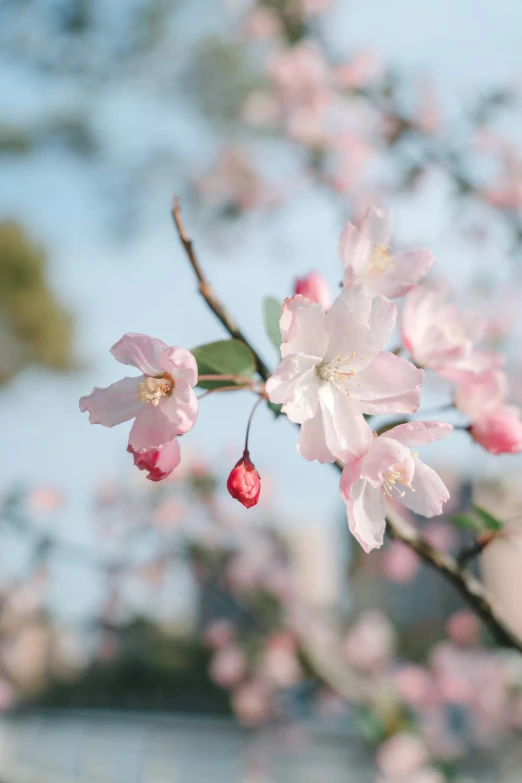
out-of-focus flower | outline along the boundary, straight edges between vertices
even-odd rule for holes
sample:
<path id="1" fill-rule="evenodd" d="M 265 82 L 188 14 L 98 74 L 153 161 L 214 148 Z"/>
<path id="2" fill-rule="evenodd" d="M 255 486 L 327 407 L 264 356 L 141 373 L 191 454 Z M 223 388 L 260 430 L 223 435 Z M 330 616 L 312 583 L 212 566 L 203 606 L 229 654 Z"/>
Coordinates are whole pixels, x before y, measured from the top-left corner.
<path id="1" fill-rule="evenodd" d="M 270 8 L 258 5 L 251 9 L 246 19 L 244 26 L 244 32 L 248 39 L 268 39 L 275 38 L 281 33 L 281 26 L 280 21 L 276 12 Z"/>
<path id="2" fill-rule="evenodd" d="M 198 412 L 198 402 L 192 388 L 197 382 L 198 372 L 195 358 L 188 350 L 178 347 L 169 347 L 160 340 L 141 334 L 128 333 L 111 348 L 111 353 L 120 363 L 137 367 L 144 375 L 125 378 L 106 388 L 94 388 L 91 394 L 80 399 L 81 412 L 89 411 L 91 423 L 111 427 L 135 418 L 129 437 L 129 445 L 136 451 L 159 449 L 178 435 L 188 432 L 195 424 Z"/>
<path id="3" fill-rule="evenodd" d="M 33 489 L 29 494 L 28 501 L 32 511 L 39 513 L 57 510 L 63 503 L 63 494 L 56 489 L 51 487 L 42 487 L 44 486 Z"/>
<path id="4" fill-rule="evenodd" d="M 335 69 L 336 82 L 341 88 L 350 89 L 359 88 L 365 86 L 376 78 L 382 69 L 382 64 L 375 52 L 364 50 L 359 52 L 348 62 L 342 64 Z"/>
<path id="5" fill-rule="evenodd" d="M 236 645 L 227 645 L 219 648 L 213 657 L 210 667 L 210 676 L 216 683 L 222 687 L 227 688 L 234 686 L 242 679 L 246 672 L 247 668 L 247 661 L 242 651 Z"/>
<path id="6" fill-rule="evenodd" d="M 420 562 L 418 557 L 415 552 L 403 544 L 399 541 L 392 541 L 386 549 L 382 552 L 381 559 L 381 568 L 384 575 L 390 581 L 400 584 L 405 584 L 411 581 L 418 573 L 420 566 Z"/>
<path id="7" fill-rule="evenodd" d="M 325 278 L 318 272 L 311 272 L 306 276 L 296 280 L 295 285 L 294 294 L 303 296 L 309 300 L 320 304 L 326 312 L 331 302 L 331 289 L 329 284 Z"/>
<path id="8" fill-rule="evenodd" d="M 346 460 L 340 483 L 341 495 L 346 505 L 350 530 L 366 552 L 382 545 L 385 528 L 385 496 L 399 498 L 402 503 L 416 513 L 428 517 L 440 514 L 444 503 L 449 499 L 449 492 L 437 473 L 420 460 L 415 452 L 410 452 L 409 446 L 417 446 L 445 438 L 452 432 L 452 425 L 441 422 L 421 422 L 417 421 L 396 426 L 374 440 L 363 455 Z"/>
<path id="9" fill-rule="evenodd" d="M 227 488 L 230 495 L 241 503 L 246 508 L 250 508 L 254 506 L 258 503 L 261 489 L 261 479 L 256 469 L 249 456 L 249 452 L 246 449 L 243 456 L 236 464 L 229 475 L 227 482 Z"/>
<path id="10" fill-rule="evenodd" d="M 456 644 L 463 647 L 475 646 L 478 642 L 480 629 L 478 621 L 475 615 L 470 610 L 461 610 L 451 615 L 446 624 L 446 628 L 449 638 Z"/>
<path id="11" fill-rule="evenodd" d="M 300 105 L 318 105 L 329 101 L 330 97 L 328 92 L 331 79 L 330 70 L 320 50 L 307 43 L 300 43 L 292 48 L 283 49 L 274 56 L 269 65 L 269 73 L 273 80 L 282 105 L 288 108 Z"/>
<path id="12" fill-rule="evenodd" d="M 434 697 L 434 686 L 432 678 L 425 669 L 420 666 L 411 664 L 403 666 L 393 674 L 393 681 L 402 699 L 409 705 L 415 708 L 423 707 L 431 702 Z"/>
<path id="13" fill-rule="evenodd" d="M 205 642 L 212 648 L 217 649 L 224 647 L 231 644 L 235 637 L 235 628 L 231 621 L 225 618 L 221 618 L 213 621 L 206 629 L 204 633 Z"/>
<path id="14" fill-rule="evenodd" d="M 367 448 L 373 433 L 363 418 L 362 413 L 372 414 L 415 411 L 419 404 L 423 373 L 408 362 L 392 354 L 380 350 L 387 340 L 395 323 L 396 306 L 385 297 L 373 295 L 365 286 L 355 286 L 348 291 L 341 293 L 327 313 L 317 304 L 299 295 L 285 300 L 280 321 L 282 361 L 267 382 L 266 388 L 270 401 L 283 404 L 283 410 L 291 421 L 301 424 L 298 452 L 307 460 L 317 459 L 323 464 Z"/>
<path id="15" fill-rule="evenodd" d="M 234 691 L 232 699 L 232 706 L 239 720 L 247 726 L 256 726 L 266 721 L 273 713 L 273 707 L 271 690 L 268 684 L 260 679 L 253 679 L 241 685 Z"/>
<path id="16" fill-rule="evenodd" d="M 503 358 L 500 354 L 478 350 L 474 347 L 475 343 L 481 340 L 487 323 L 480 313 L 473 311 L 459 311 L 456 306 L 446 301 L 446 294 L 441 290 L 424 286 L 418 286 L 407 295 L 402 318 L 402 336 L 404 344 L 417 364 L 433 370 L 452 382 L 461 382 L 477 374 L 496 368 L 502 364 Z"/>
<path id="17" fill-rule="evenodd" d="M 426 274 L 435 260 L 429 250 L 418 249 L 390 254 L 389 247 L 391 230 L 389 213 L 376 207 L 370 207 L 366 213 L 359 229 L 352 222 L 347 223 L 341 234 L 339 245 L 339 255 L 344 268 L 343 286 L 347 289 L 351 288 L 354 284 L 363 283 L 375 293 L 391 298 L 401 297 L 410 291 Z"/>
<path id="18" fill-rule="evenodd" d="M 425 744 L 419 736 L 403 732 L 395 735 L 380 746 L 377 755 L 377 763 L 383 774 L 389 778 L 404 781 L 410 776 L 419 771 L 428 761 L 428 752 Z"/>
<path id="19" fill-rule="evenodd" d="M 302 673 L 301 668 L 297 659 L 297 652 L 295 640 L 290 634 L 280 633 L 271 637 L 268 641 L 263 657 L 261 670 L 263 675 L 271 680 L 281 687 L 288 687 L 296 683 L 299 679 Z"/>
<path id="20" fill-rule="evenodd" d="M 516 406 L 504 404 L 508 387 L 506 374 L 497 370 L 487 372 L 467 380 L 458 386 L 455 396 L 455 404 L 457 408 L 467 414 L 471 420 L 469 431 L 473 438 L 487 450 L 494 454 L 507 453 L 519 453 L 522 449 L 522 425 L 520 409 Z"/>
<path id="21" fill-rule="evenodd" d="M 348 661 L 359 670 L 369 673 L 378 673 L 387 668 L 393 654 L 395 646 L 395 638 L 393 628 L 387 619 L 378 612 L 367 612 L 358 619 L 346 636 L 344 644 L 344 652 Z"/>
<path id="22" fill-rule="evenodd" d="M 127 451 L 133 455 L 135 466 L 141 470 L 148 471 L 147 479 L 156 482 L 166 478 L 179 465 L 181 458 L 179 444 L 177 438 L 173 438 L 170 442 L 167 443 L 159 449 L 136 451 L 129 442 Z"/>

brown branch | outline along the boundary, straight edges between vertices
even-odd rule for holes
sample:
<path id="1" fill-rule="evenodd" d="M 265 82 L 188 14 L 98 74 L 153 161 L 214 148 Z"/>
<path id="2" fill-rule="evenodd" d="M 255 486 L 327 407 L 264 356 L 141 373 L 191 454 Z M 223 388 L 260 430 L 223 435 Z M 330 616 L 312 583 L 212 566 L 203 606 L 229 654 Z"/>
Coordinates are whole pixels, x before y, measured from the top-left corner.
<path id="1" fill-rule="evenodd" d="M 453 585 L 470 606 L 489 628 L 500 644 L 522 652 L 522 640 L 515 635 L 493 605 L 484 585 L 478 580 L 450 554 L 437 549 L 428 542 L 413 526 L 394 511 L 389 510 L 387 516 L 387 526 L 389 534 L 412 550 L 430 567 L 436 570 Z M 191 265 L 198 280 L 200 293 L 209 306 L 232 337 L 241 340 L 250 348 L 256 359 L 257 369 L 261 377 L 266 380 L 270 374 L 267 367 L 231 317 L 224 306 L 214 293 L 202 270 L 190 240 L 187 236 L 181 219 L 178 201 L 174 199 L 172 214 L 179 236 Z M 342 471 L 344 465 L 338 461 L 333 465 Z"/>
<path id="2" fill-rule="evenodd" d="M 204 274 L 195 251 L 193 245 L 186 232 L 181 216 L 178 198 L 173 198 L 172 215 L 181 242 L 198 281 L 199 292 L 205 300 L 212 311 L 228 332 L 232 338 L 240 340 L 250 348 L 254 356 L 257 371 L 263 380 L 267 380 L 271 373 L 268 367 L 249 342 L 216 294 Z"/>
<path id="3" fill-rule="evenodd" d="M 471 545 L 462 549 L 457 556 L 457 561 L 462 567 L 470 560 L 481 554 L 482 552 L 495 537 L 495 533 L 487 533 L 482 535 Z"/>

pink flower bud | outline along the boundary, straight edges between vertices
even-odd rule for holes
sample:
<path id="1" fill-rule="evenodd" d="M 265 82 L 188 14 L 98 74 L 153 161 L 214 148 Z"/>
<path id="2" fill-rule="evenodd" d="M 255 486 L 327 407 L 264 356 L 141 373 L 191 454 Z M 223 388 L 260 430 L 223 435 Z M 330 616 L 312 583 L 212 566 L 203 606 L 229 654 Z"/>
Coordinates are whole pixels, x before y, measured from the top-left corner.
<path id="1" fill-rule="evenodd" d="M 320 303 L 325 311 L 329 308 L 331 301 L 331 293 L 329 284 L 323 276 L 316 272 L 312 272 L 306 276 L 296 280 L 294 293 L 299 294 L 314 302 Z"/>
<path id="2" fill-rule="evenodd" d="M 475 441 L 492 454 L 509 453 L 517 453 L 522 451 L 522 424 L 519 411 L 515 406 L 503 405 L 486 412 L 472 424 L 469 430 Z"/>
<path id="3" fill-rule="evenodd" d="M 129 442 L 127 451 L 134 456 L 134 464 L 141 470 L 148 471 L 147 478 L 152 481 L 159 481 L 167 477 L 180 464 L 180 451 L 177 439 L 174 438 L 159 449 L 153 450 L 134 450 Z"/>
<path id="4" fill-rule="evenodd" d="M 228 477 L 227 483 L 227 487 L 229 494 L 247 508 L 254 506 L 258 503 L 260 492 L 260 477 L 254 465 L 249 458 L 249 453 L 246 449 L 242 458 L 238 461 Z"/>

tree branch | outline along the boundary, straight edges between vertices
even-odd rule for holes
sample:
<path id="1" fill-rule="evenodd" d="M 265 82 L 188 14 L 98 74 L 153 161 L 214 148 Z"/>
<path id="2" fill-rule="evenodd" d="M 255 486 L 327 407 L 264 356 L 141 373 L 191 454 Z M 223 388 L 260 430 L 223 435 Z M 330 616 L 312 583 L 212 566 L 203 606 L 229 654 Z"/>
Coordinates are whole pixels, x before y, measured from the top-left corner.
<path id="1" fill-rule="evenodd" d="M 418 532 L 416 528 L 392 510 L 388 510 L 387 517 L 388 532 L 394 538 L 400 541 L 415 552 L 427 565 L 437 571 L 454 586 L 470 606 L 489 628 L 500 644 L 522 652 L 522 641 L 512 631 L 493 605 L 483 584 L 453 556 L 434 547 Z M 181 242 L 198 281 L 200 294 L 231 336 L 242 341 L 253 351 L 259 375 L 265 380 L 270 376 L 269 370 L 227 311 L 223 303 L 218 299 L 204 274 L 191 242 L 187 235 L 181 218 L 178 200 L 174 199 L 172 214 Z M 334 465 L 342 472 L 343 464 L 338 461 Z"/>

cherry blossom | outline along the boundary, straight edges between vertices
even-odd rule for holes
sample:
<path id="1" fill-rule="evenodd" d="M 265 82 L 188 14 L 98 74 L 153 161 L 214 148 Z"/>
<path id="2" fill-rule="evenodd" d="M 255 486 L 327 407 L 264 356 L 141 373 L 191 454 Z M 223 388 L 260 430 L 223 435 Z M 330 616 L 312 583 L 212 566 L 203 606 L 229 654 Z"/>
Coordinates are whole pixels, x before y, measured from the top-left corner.
<path id="1" fill-rule="evenodd" d="M 407 295 L 402 317 L 402 336 L 404 344 L 417 364 L 432 370 L 451 381 L 462 382 L 490 369 L 498 368 L 503 363 L 503 358 L 500 354 L 476 349 L 474 344 L 481 340 L 487 325 L 486 320 L 480 313 L 471 310 L 461 311 L 453 304 L 447 301 L 446 292 L 440 288 L 419 286 Z"/>
<path id="2" fill-rule="evenodd" d="M 416 452 L 410 452 L 409 447 L 428 443 L 447 437 L 453 429 L 450 424 L 439 422 L 421 422 L 417 421 L 396 426 L 374 440 L 364 455 L 352 456 L 345 464 L 340 483 L 341 495 L 346 505 L 350 530 L 366 552 L 382 545 L 386 525 L 385 516 L 385 497 L 398 498 L 415 513 L 428 517 L 441 514 L 443 503 L 449 499 L 449 492 L 436 472 L 419 460 Z"/>
<path id="3" fill-rule="evenodd" d="M 342 232 L 339 243 L 339 255 L 344 267 L 343 285 L 347 289 L 358 283 L 364 283 L 375 293 L 392 298 L 401 297 L 412 289 L 426 274 L 434 261 L 431 251 L 420 249 L 398 252 L 391 254 L 389 250 L 390 234 L 390 213 L 375 207 L 369 207 L 359 229 L 349 221 Z"/>
<path id="4" fill-rule="evenodd" d="M 227 487 L 229 494 L 247 508 L 251 508 L 258 503 L 261 489 L 261 479 L 256 469 L 249 456 L 248 450 L 245 450 L 243 456 L 236 464 L 229 475 L 227 482 Z"/>
<path id="5" fill-rule="evenodd" d="M 320 305 L 298 295 L 285 300 L 280 321 L 282 360 L 265 386 L 270 400 L 283 405 L 283 411 L 292 422 L 302 424 L 298 450 L 305 459 L 330 462 L 369 447 L 373 433 L 361 415 L 416 411 L 419 404 L 423 373 L 408 362 L 388 352 L 381 351 L 393 328 L 396 317 L 396 306 L 384 297 L 374 295 L 365 286 L 355 286 L 348 291 L 341 293 L 326 314 Z"/>
<path id="6" fill-rule="evenodd" d="M 455 404 L 457 408 L 467 414 L 471 420 L 469 431 L 473 438 L 487 450 L 494 454 L 507 453 L 519 453 L 522 449 L 522 425 L 520 409 L 516 406 L 505 404 L 508 388 L 507 376 L 502 372 L 497 370 L 484 373 L 470 379 L 458 386 L 455 395 Z"/>
<path id="7" fill-rule="evenodd" d="M 314 302 L 320 303 L 324 310 L 327 310 L 331 303 L 331 289 L 326 279 L 319 272 L 311 272 L 305 277 L 296 279 L 294 293 L 299 294 Z"/>
<path id="8" fill-rule="evenodd" d="M 159 449 L 135 451 L 129 443 L 127 451 L 133 455 L 135 466 L 141 470 L 148 471 L 147 479 L 154 481 L 159 481 L 169 476 L 172 472 L 180 463 L 181 457 L 179 444 L 177 438 L 174 438 Z"/>
<path id="9" fill-rule="evenodd" d="M 134 453 L 160 449 L 177 436 L 188 432 L 195 424 L 198 413 L 198 402 L 192 388 L 197 382 L 198 372 L 195 358 L 188 350 L 178 347 L 169 347 L 160 340 L 141 334 L 127 333 L 111 349 L 112 356 L 121 363 L 138 368 L 143 374 L 139 376 L 125 378 L 106 388 L 95 387 L 91 394 L 80 398 L 80 408 L 82 412 L 89 411 L 91 424 L 101 424 L 109 428 L 135 418 L 129 437 L 129 445 Z"/>

